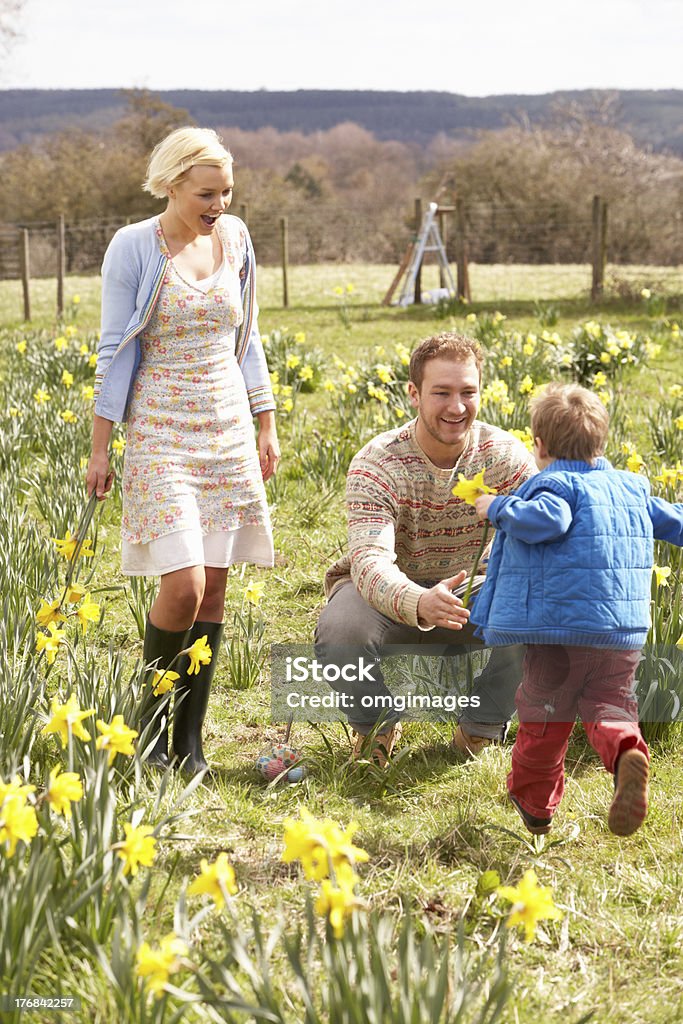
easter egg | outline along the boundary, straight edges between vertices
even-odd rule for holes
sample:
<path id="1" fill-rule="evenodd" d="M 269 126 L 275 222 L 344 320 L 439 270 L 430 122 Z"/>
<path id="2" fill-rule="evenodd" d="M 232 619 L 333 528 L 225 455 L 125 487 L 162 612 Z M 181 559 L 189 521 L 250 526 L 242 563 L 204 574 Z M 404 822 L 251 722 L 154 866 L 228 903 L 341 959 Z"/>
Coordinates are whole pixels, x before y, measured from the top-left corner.
<path id="1" fill-rule="evenodd" d="M 303 766 L 296 766 L 289 769 L 287 776 L 288 781 L 291 783 L 296 783 L 301 781 L 305 776 L 305 770 Z"/>
<path id="2" fill-rule="evenodd" d="M 270 758 L 263 771 L 264 777 L 270 781 L 278 778 L 283 773 L 287 771 L 287 766 L 280 758 Z"/>

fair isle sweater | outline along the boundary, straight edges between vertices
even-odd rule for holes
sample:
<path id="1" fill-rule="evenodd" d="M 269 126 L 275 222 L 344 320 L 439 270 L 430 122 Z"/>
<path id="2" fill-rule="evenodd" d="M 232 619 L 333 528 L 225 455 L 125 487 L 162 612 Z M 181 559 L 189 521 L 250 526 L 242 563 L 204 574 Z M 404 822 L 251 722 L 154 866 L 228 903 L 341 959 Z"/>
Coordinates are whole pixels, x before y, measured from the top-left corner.
<path id="1" fill-rule="evenodd" d="M 325 592 L 328 599 L 341 583 L 352 580 L 362 597 L 378 611 L 397 622 L 417 626 L 417 604 L 425 588 L 464 569 L 471 572 L 482 539 L 483 522 L 478 519 L 474 508 L 451 493 L 460 473 L 468 480 L 484 469 L 484 482 L 505 495 L 536 472 L 534 460 L 524 445 L 511 434 L 475 419 L 466 446 L 453 469 L 437 468 L 420 449 L 415 436 L 416 419 L 407 424 L 373 438 L 353 459 L 347 477 L 346 500 L 348 523 L 348 552 L 326 572 Z"/>

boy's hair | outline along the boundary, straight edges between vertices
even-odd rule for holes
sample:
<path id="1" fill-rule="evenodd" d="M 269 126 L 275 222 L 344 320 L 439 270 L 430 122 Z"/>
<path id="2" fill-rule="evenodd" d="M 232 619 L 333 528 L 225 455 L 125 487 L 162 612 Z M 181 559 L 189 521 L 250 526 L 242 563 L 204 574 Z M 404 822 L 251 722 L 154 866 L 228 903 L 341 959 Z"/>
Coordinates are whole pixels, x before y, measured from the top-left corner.
<path id="1" fill-rule="evenodd" d="M 155 147 L 151 155 L 143 188 L 157 198 L 165 198 L 169 187 L 178 184 L 195 165 L 223 166 L 232 164 L 232 156 L 223 146 L 221 139 L 214 130 L 187 126 L 172 131 Z"/>
<path id="2" fill-rule="evenodd" d="M 413 352 L 410 359 L 409 370 L 409 378 L 415 385 L 419 391 L 423 382 L 425 362 L 439 357 L 450 359 L 455 362 L 467 362 L 470 358 L 474 360 L 480 376 L 483 360 L 483 352 L 478 342 L 466 336 L 451 332 L 445 332 L 423 340 Z"/>
<path id="3" fill-rule="evenodd" d="M 592 392 L 576 384 L 561 384 L 552 381 L 530 402 L 532 436 L 541 438 L 551 457 L 590 462 L 604 453 L 609 427 L 609 414 L 599 398 Z"/>

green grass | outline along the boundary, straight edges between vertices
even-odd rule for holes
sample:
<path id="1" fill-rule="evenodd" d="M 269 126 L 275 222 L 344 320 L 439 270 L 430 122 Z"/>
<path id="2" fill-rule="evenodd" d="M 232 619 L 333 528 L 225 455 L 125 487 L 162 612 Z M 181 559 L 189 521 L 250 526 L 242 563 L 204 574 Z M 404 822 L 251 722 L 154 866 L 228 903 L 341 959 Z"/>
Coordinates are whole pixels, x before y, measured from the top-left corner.
<path id="1" fill-rule="evenodd" d="M 243 692 L 229 688 L 223 652 L 206 728 L 206 748 L 216 772 L 189 800 L 194 816 L 183 822 L 180 837 L 162 842 L 153 873 L 145 933 L 156 938 L 172 928 L 173 906 L 184 878 L 196 875 L 200 858 L 228 851 L 242 887 L 239 915 L 245 920 L 251 903 L 267 918 L 283 905 L 290 923 L 302 916 L 308 883 L 280 861 L 282 822 L 303 803 L 313 813 L 359 824 L 356 841 L 370 853 L 370 862 L 361 868 L 363 898 L 397 916 L 410 904 L 441 933 L 452 933 L 463 915 L 473 943 L 486 944 L 494 932 L 494 919 L 468 905 L 482 871 L 496 870 L 504 883 L 515 884 L 527 867 L 534 866 L 543 885 L 550 885 L 566 917 L 545 927 L 543 940 L 528 946 L 515 939 L 507 948 L 515 990 L 502 1019 L 508 1024 L 536 1021 L 574 1024 L 592 1009 L 599 1024 L 664 1024 L 683 1019 L 681 880 L 683 744 L 675 739 L 653 752 L 652 810 L 644 827 L 630 840 L 616 840 L 606 828 L 612 782 L 579 731 L 572 740 L 567 761 L 567 790 L 553 833 L 542 847 L 531 842 L 505 798 L 510 747 L 488 749 L 477 761 L 465 763 L 450 749 L 450 724 L 407 724 L 401 746 L 407 752 L 395 768 L 383 773 L 348 763 L 349 745 L 344 726 L 295 724 L 291 741 L 304 750 L 311 771 L 301 785 L 267 787 L 254 770 L 255 758 L 283 735 L 283 725 L 271 722 L 268 684 Z M 468 310 L 501 309 L 511 329 L 539 331 L 537 300 L 559 307 L 556 329 L 561 335 L 586 316 L 634 330 L 650 328 L 637 290 L 648 283 L 669 296 L 669 317 L 680 315 L 679 278 L 662 267 L 620 270 L 634 294 L 609 296 L 597 309 L 587 300 L 588 268 L 472 267 L 473 304 L 441 320 L 433 307 L 399 310 L 378 305 L 395 268 L 350 266 L 290 269 L 291 309 L 279 308 L 279 271 L 265 267 L 260 273 L 261 330 L 306 331 L 306 344 L 348 361 L 375 357 L 375 346 L 412 345 L 419 338 L 454 325 L 462 328 Z M 251 577 L 267 583 L 262 607 L 269 642 L 310 642 L 322 599 L 322 576 L 346 538 L 342 481 L 321 492 L 321 483 L 295 475 L 296 437 L 311 445 L 311 430 L 333 430 L 327 398 L 321 391 L 299 397 L 294 417 L 282 418 L 283 463 L 277 488 L 271 488 L 277 564 L 273 571 L 237 568 L 229 575 L 227 621 Z M 118 564 L 119 492 L 102 511 L 92 595 L 106 602 L 105 618 L 92 639 L 101 653 L 112 643 L 130 668 L 142 656 Z M 647 406 L 680 377 L 680 356 L 671 344 L 648 369 L 638 369 L 623 383 L 635 434 L 645 439 Z M 82 1020 L 113 1020 L 111 993 L 74 954 L 66 954 L 60 971 L 80 989 L 87 1004 Z M 75 323 L 81 333 L 96 329 L 99 280 L 81 278 L 68 281 L 67 301 L 80 294 Z M 8 329 L 0 361 L 8 362 L 12 343 L 24 333 L 14 311 L 21 301 L 15 282 L 0 283 L 0 320 Z M 34 291 L 35 325 L 51 331 L 54 282 L 37 282 Z M 40 461 L 39 437 L 23 440 L 37 450 L 23 465 L 27 472 L 36 461 L 46 489 L 50 487 L 50 467 Z M 215 917 L 201 924 L 201 945 L 220 950 L 221 938 Z M 333 288 L 353 283 L 346 324 Z M 70 480 L 53 480 L 54 491 L 80 486 L 76 467 Z M 82 425 L 77 449 L 87 451 L 87 426 Z M 171 882 L 160 906 L 152 898 L 167 882 Z M 143 783 L 151 801 L 155 779 Z"/>

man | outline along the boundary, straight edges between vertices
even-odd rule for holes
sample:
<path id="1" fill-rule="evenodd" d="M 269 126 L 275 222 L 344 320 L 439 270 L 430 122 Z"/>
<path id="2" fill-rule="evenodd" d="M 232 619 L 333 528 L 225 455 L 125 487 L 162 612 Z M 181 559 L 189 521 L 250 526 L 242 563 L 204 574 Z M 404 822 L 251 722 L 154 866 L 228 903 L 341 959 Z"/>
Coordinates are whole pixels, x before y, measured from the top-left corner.
<path id="1" fill-rule="evenodd" d="M 468 480 L 485 470 L 485 483 L 502 494 L 510 492 L 535 472 L 534 460 L 524 445 L 510 434 L 478 420 L 483 355 L 478 342 L 454 333 L 445 333 L 424 340 L 413 353 L 410 362 L 409 398 L 418 415 L 412 422 L 373 438 L 353 459 L 347 476 L 348 552 L 326 573 L 325 588 L 328 603 L 321 614 L 316 633 L 316 653 L 322 662 L 338 664 L 362 657 L 373 663 L 372 682 L 335 682 L 335 688 L 347 694 L 349 721 L 356 734 L 355 757 L 365 750 L 367 734 L 375 732 L 372 753 L 381 764 L 391 752 L 400 732 L 397 712 L 376 710 L 381 701 L 362 700 L 369 695 L 388 695 L 376 659 L 388 645 L 431 644 L 433 654 L 456 645 L 464 652 L 480 645 L 468 620 L 469 612 L 452 592 L 470 576 L 484 531 L 473 507 L 451 494 L 460 473 Z M 522 647 L 497 648 L 476 680 L 471 703 L 461 717 L 452 745 L 471 757 L 502 736 L 514 709 L 514 696 L 520 678 Z"/>

